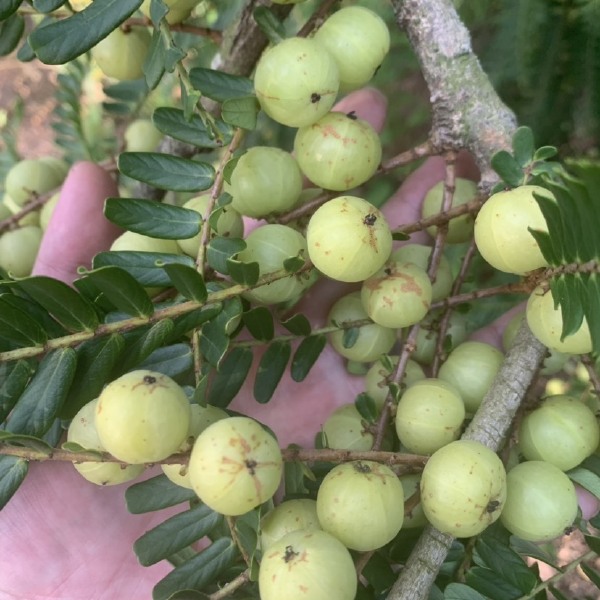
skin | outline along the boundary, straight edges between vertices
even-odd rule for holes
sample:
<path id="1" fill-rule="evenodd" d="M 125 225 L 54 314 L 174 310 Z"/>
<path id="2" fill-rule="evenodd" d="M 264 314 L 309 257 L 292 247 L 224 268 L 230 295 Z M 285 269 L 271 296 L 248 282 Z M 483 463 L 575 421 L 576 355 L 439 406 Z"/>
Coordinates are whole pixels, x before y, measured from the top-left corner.
<path id="1" fill-rule="evenodd" d="M 69 463 L 30 464 L 30 473 L 14 497 L 0 514 L 2 541 L 0 545 L 0 598 L 38 600 L 113 600 L 117 598 L 149 598 L 154 584 L 172 569 L 165 561 L 150 568 L 139 566 L 131 545 L 141 534 L 184 507 L 143 515 L 130 515 L 126 509 L 123 494 L 128 484 L 105 488 L 98 487 L 82 479 Z M 102 217 L 102 208 L 105 197 L 117 195 L 116 184 L 110 175 L 92 163 L 78 163 L 72 167 L 63 188 L 57 209 L 49 225 L 33 273 L 52 276 L 70 284 L 76 276 L 79 264 L 89 266 L 92 255 L 107 248 L 120 231 Z M 283 447 L 292 442 L 312 447 L 315 433 L 333 409 L 354 399 L 363 389 L 362 378 L 347 375 L 342 358 L 328 347 L 303 384 L 294 383 L 288 376 L 284 377 L 272 401 L 267 405 L 257 405 L 252 396 L 252 378 L 230 407 L 261 420 L 276 432 Z M 431 158 L 408 178 L 384 209 L 392 227 L 418 219 L 420 204 L 427 189 L 445 176 L 442 158 Z M 335 110 L 353 110 L 379 130 L 384 126 L 386 99 L 376 90 L 366 89 L 350 94 Z M 348 291 L 348 286 L 323 280 L 310 290 L 299 307 L 316 324 L 322 324 L 333 301 Z M 458 175 L 478 178 L 472 160 L 462 153 L 457 166 Z M 491 339 L 498 333 L 490 328 Z"/>

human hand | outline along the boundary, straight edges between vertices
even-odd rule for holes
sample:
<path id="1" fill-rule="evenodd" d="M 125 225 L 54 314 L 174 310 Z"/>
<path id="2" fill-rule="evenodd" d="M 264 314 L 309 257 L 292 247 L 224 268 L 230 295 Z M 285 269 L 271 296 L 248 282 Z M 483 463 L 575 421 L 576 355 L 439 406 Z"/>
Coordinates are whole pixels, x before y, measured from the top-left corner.
<path id="1" fill-rule="evenodd" d="M 153 585 L 171 569 L 164 562 L 149 568 L 139 566 L 132 549 L 133 542 L 146 531 L 162 521 L 177 509 L 142 515 L 132 515 L 127 512 L 123 496 L 125 486 L 100 488 L 82 479 L 69 463 L 30 464 L 31 472 L 16 495 L 0 515 L 4 541 L 0 548 L 0 600 L 11 598 L 79 600 L 149 599 Z M 41 247 L 33 273 L 48 275 L 69 283 L 77 276 L 77 266 L 88 264 L 93 254 L 107 249 L 119 231 L 102 216 L 104 198 L 117 195 L 117 186 L 106 172 L 92 163 L 79 163 L 73 167 L 63 187 L 60 200 Z M 362 378 L 348 375 L 342 359 L 330 347 L 326 347 L 310 374 L 300 385 L 285 375 L 268 405 L 260 405 L 253 398 L 251 386 L 246 386 L 231 404 L 232 409 L 257 418 L 275 431 L 282 447 L 292 442 L 310 448 L 325 418 L 338 406 L 352 401 L 363 389 Z M 409 177 L 383 209 L 392 227 L 417 220 L 420 216 L 420 206 L 426 191 L 445 176 L 444 160 L 438 157 L 429 159 Z M 298 308 L 314 322 L 322 324 L 333 301 L 348 290 L 347 286 L 323 279 L 310 289 Z M 385 121 L 386 101 L 377 91 L 368 89 L 351 94 L 337 105 L 336 110 L 353 111 L 380 130 Z M 476 169 L 467 155 L 461 155 L 457 164 L 458 176 L 477 178 Z"/>

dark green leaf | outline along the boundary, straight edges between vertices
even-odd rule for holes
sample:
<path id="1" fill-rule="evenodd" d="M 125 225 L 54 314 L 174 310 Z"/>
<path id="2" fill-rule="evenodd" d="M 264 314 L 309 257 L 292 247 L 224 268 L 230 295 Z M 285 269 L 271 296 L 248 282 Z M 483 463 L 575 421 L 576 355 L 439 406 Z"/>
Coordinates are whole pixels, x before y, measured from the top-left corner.
<path id="1" fill-rule="evenodd" d="M 135 279 L 132 275 L 118 267 L 106 266 L 94 270 L 86 274 L 86 278 L 100 289 L 117 309 L 129 315 L 137 317 L 148 317 L 152 315 L 154 311 L 154 306 L 146 291 Z"/>
<path id="2" fill-rule="evenodd" d="M 228 99 L 223 102 L 221 115 L 223 120 L 227 123 L 235 127 L 239 127 L 248 130 L 252 130 L 256 128 L 258 114 L 260 110 L 260 106 L 256 97 L 252 95 L 241 98 L 234 98 Z"/>
<path id="3" fill-rule="evenodd" d="M 270 400 L 286 369 L 291 353 L 291 345 L 289 341 L 274 341 L 267 349 L 261 358 L 257 371 L 254 384 L 254 398 L 260 403 L 266 403 Z"/>
<path id="4" fill-rule="evenodd" d="M 154 238 L 178 240 L 196 236 L 200 231 L 202 220 L 198 212 L 181 207 L 165 204 L 151 200 L 128 198 L 108 198 L 105 203 L 104 214 L 109 220 L 126 229 Z"/>
<path id="5" fill-rule="evenodd" d="M 146 183 L 156 188 L 175 191 L 186 191 L 193 192 L 206 190 L 213 184 L 215 172 L 213 167 L 207 163 L 203 163 L 180 157 L 165 154 L 149 152 L 124 152 L 119 155 L 118 162 L 119 169 L 124 175 Z"/>
<path id="6" fill-rule="evenodd" d="M 344 348 L 352 348 L 357 341 L 360 334 L 360 328 L 354 327 L 353 328 L 345 329 L 343 333 L 342 343 Z"/>
<path id="7" fill-rule="evenodd" d="M 203 504 L 199 504 L 189 510 L 176 514 L 145 533 L 134 544 L 134 550 L 142 566 L 149 566 L 167 558 L 177 552 L 195 542 L 207 534 L 222 520 L 222 516 Z"/>
<path id="8" fill-rule="evenodd" d="M 42 13 L 48 13 L 53 11 L 64 5 L 66 0 L 33 0 L 33 5 L 36 10 Z"/>
<path id="9" fill-rule="evenodd" d="M 552 157 L 556 155 L 558 151 L 555 147 L 551 146 L 543 146 L 537 149 L 536 148 L 533 159 L 535 161 L 542 161 Z"/>
<path id="10" fill-rule="evenodd" d="M 600 538 L 590 535 L 584 535 L 585 540 L 590 549 L 597 553 L 595 554 L 600 554 Z"/>
<path id="11" fill-rule="evenodd" d="M 523 595 L 520 589 L 489 569 L 481 567 L 473 567 L 467 571 L 466 580 L 467 584 L 491 600 L 504 600 L 517 599 Z"/>
<path id="12" fill-rule="evenodd" d="M 162 267 L 167 264 L 183 264 L 195 270 L 195 264 L 193 259 L 187 256 L 163 253 L 126 251 L 117 252 L 101 252 L 94 257 L 93 264 L 94 268 L 110 266 L 119 267 L 128 273 L 143 286 L 154 287 L 167 287 L 171 285 L 171 280 L 167 273 Z"/>
<path id="13" fill-rule="evenodd" d="M 210 546 L 182 565 L 174 569 L 155 586 L 153 592 L 152 600 L 168 600 L 176 592 L 189 589 L 202 589 L 209 583 L 216 580 L 234 561 L 238 555 L 237 547 L 230 538 L 224 537 L 213 542 Z"/>
<path id="14" fill-rule="evenodd" d="M 169 7 L 161 0 L 151 0 L 150 7 L 150 15 L 152 22 L 155 26 L 157 30 L 161 20 L 166 16 L 169 11 Z"/>
<path id="15" fill-rule="evenodd" d="M 394 231 L 396 232 L 392 232 L 392 239 L 396 241 L 405 241 L 410 239 L 410 235 L 404 233 L 400 231 Z"/>
<path id="16" fill-rule="evenodd" d="M 600 574 L 594 569 L 590 566 L 582 562 L 580 566 L 583 572 L 587 577 L 596 587 L 600 588 Z"/>
<path id="17" fill-rule="evenodd" d="M 200 350 L 207 362 L 215 367 L 218 367 L 229 346 L 230 340 L 229 335 L 227 334 L 225 325 L 216 319 L 214 319 L 205 324 L 202 328 L 200 339 Z"/>
<path id="18" fill-rule="evenodd" d="M 378 594 L 381 594 L 390 589 L 397 578 L 397 575 L 394 571 L 389 561 L 381 554 L 376 552 L 370 558 L 364 568 L 363 575 Z"/>
<path id="19" fill-rule="evenodd" d="M 444 600 L 488 600 L 475 590 L 465 584 L 459 583 L 451 583 L 444 589 Z"/>
<path id="20" fill-rule="evenodd" d="M 512 187 L 516 187 L 522 184 L 524 176 L 521 168 L 512 155 L 505 151 L 502 150 L 493 155 L 491 162 L 491 166 L 508 185 Z"/>
<path id="21" fill-rule="evenodd" d="M 173 263 L 164 266 L 163 268 L 167 273 L 174 287 L 187 299 L 200 303 L 204 303 L 207 298 L 207 290 L 202 276 L 197 270 L 182 264 Z"/>
<path id="22" fill-rule="evenodd" d="M 64 282 L 45 276 L 36 276 L 16 281 L 13 285 L 33 298 L 59 321 L 67 330 L 75 332 L 80 331 L 93 331 L 99 324 L 96 312 L 91 304 Z"/>
<path id="23" fill-rule="evenodd" d="M 22 0 L 3 0 L 0 3 L 0 21 L 6 20 L 14 13 L 15 13 L 21 4 Z"/>
<path id="24" fill-rule="evenodd" d="M 271 341 L 274 335 L 274 324 L 271 312 L 266 307 L 260 306 L 246 311 L 243 315 L 243 320 L 248 330 L 255 339 L 266 342 Z"/>
<path id="25" fill-rule="evenodd" d="M 548 589 L 552 594 L 554 598 L 554 600 L 574 600 L 573 598 L 569 598 L 564 595 L 564 594 L 554 587 L 555 586 L 549 585 Z"/>
<path id="26" fill-rule="evenodd" d="M 180 339 L 183 335 L 188 334 L 219 314 L 222 308 L 221 303 L 216 303 L 204 306 L 177 317 L 173 320 L 175 326 L 169 341 L 174 341 Z"/>
<path id="27" fill-rule="evenodd" d="M 132 485 L 125 491 L 125 498 L 128 511 L 133 514 L 139 514 L 152 512 L 193 500 L 198 498 L 193 490 L 179 486 L 173 483 L 163 474 L 149 479 Z"/>
<path id="28" fill-rule="evenodd" d="M 241 262 L 231 258 L 226 260 L 226 268 L 229 275 L 234 282 L 242 285 L 253 286 L 256 284 L 260 276 L 260 268 L 258 262 L 247 263 Z"/>
<path id="29" fill-rule="evenodd" d="M 172 378 L 176 378 L 186 372 L 190 371 L 193 367 L 193 356 L 189 344 L 180 343 L 162 347 L 156 349 L 144 360 L 136 368 L 156 371 L 164 374 Z"/>
<path id="30" fill-rule="evenodd" d="M 324 348 L 327 342 L 325 335 L 320 334 L 305 338 L 300 344 L 296 350 L 293 357 L 291 367 L 291 375 L 293 380 L 297 382 L 303 381 L 308 374 Z"/>
<path id="31" fill-rule="evenodd" d="M 288 258 L 283 261 L 283 265 L 286 271 L 290 273 L 294 273 L 303 267 L 306 263 L 304 259 L 298 256 Z"/>
<path id="32" fill-rule="evenodd" d="M 304 481 L 305 475 L 305 469 L 309 468 L 303 463 L 296 461 L 284 461 L 284 472 L 283 476 L 284 480 L 284 486 L 286 498 L 301 496 L 306 495 L 308 491 Z M 291 445 L 289 447 L 301 448 L 299 446 Z"/>
<path id="33" fill-rule="evenodd" d="M 524 557 L 530 557 L 541 561 L 549 565 L 558 570 L 558 567 L 555 561 L 555 557 L 551 556 L 550 553 L 545 551 L 543 547 L 537 544 L 524 540 L 513 535 L 514 536 L 510 536 L 510 544 L 511 548 Z"/>
<path id="34" fill-rule="evenodd" d="M 4 421 L 25 389 L 33 372 L 32 368 L 25 360 L 21 360 L 15 363 L 0 363 L 0 424 Z"/>
<path id="35" fill-rule="evenodd" d="M 229 144 L 232 138 L 232 130 L 230 126 L 219 120 L 216 121 L 217 128 L 221 133 L 221 140 L 213 139 L 210 134 L 200 116 L 196 114 L 192 115 L 191 120 L 186 119 L 183 111 L 179 109 L 168 107 L 159 107 L 154 112 L 152 116 L 152 120 L 156 128 L 163 133 L 181 141 L 203 148 L 218 148 L 223 146 Z"/>
<path id="36" fill-rule="evenodd" d="M 118 100 L 129 103 L 138 103 L 147 94 L 148 89 L 143 80 L 125 80 L 102 87 L 105 95 L 116 100 Z"/>
<path id="37" fill-rule="evenodd" d="M 284 327 L 294 335 L 302 336 L 306 336 L 310 335 L 311 331 L 311 326 L 309 320 L 302 314 L 295 314 L 286 320 L 281 322 Z"/>
<path id="38" fill-rule="evenodd" d="M 516 161 L 519 166 L 523 167 L 532 161 L 534 153 L 534 138 L 532 130 L 529 127 L 521 126 L 514 132 L 512 140 L 513 154 Z"/>
<path id="39" fill-rule="evenodd" d="M 25 28 L 25 22 L 23 16 L 16 13 L 7 18 L 7 20 L 0 22 L 0 56 L 5 56 L 11 53 L 17 46 L 21 38 Z"/>
<path id="40" fill-rule="evenodd" d="M 15 445 L 30 448 L 39 452 L 42 452 L 48 456 L 52 455 L 53 447 L 44 441 L 44 440 L 34 436 L 19 434 L 14 434 L 8 431 L 0 430 L 0 443 L 6 443 L 10 445 Z"/>
<path id="41" fill-rule="evenodd" d="M 43 435 L 54 422 L 65 399 L 74 376 L 76 368 L 76 352 L 70 348 L 63 348 L 48 353 L 42 360 L 34 376 L 15 406 L 10 416 L 7 426 L 7 430 L 16 433 L 21 433 L 38 437 Z"/>
<path id="42" fill-rule="evenodd" d="M 125 355 L 118 365 L 120 372 L 125 372 L 138 367 L 140 363 L 146 359 L 158 348 L 163 345 L 171 333 L 174 327 L 173 322 L 169 319 L 163 319 L 156 323 L 136 339 L 134 343 L 127 345 Z"/>
<path id="43" fill-rule="evenodd" d="M 244 154 L 240 154 L 227 162 L 223 170 L 223 177 L 226 183 L 231 184 L 231 176 L 240 158 Z"/>
<path id="44" fill-rule="evenodd" d="M 376 423 L 379 416 L 379 412 L 377 406 L 372 398 L 367 393 L 363 392 L 358 395 L 355 400 L 355 405 L 362 418 L 371 423 Z"/>
<path id="45" fill-rule="evenodd" d="M 584 468 L 576 467 L 566 473 L 573 482 L 577 483 L 592 493 L 598 498 L 600 498 L 600 477 L 594 473 Z"/>
<path id="46" fill-rule="evenodd" d="M 564 260 L 564 256 L 563 223 L 559 208 L 556 202 L 544 196 L 534 193 L 534 197 L 540 208 L 547 224 L 553 249 L 552 256 L 546 257 L 550 265 L 557 266 Z M 551 263 L 549 259 L 554 259 Z"/>
<path id="47" fill-rule="evenodd" d="M 24 459 L 13 456 L 0 456 L 0 511 L 4 508 L 13 495 L 19 487 L 27 474 L 29 463 Z"/>
<path id="48" fill-rule="evenodd" d="M 98 396 L 109 379 L 110 374 L 118 363 L 125 345 L 123 338 L 120 334 L 113 334 L 108 336 L 96 338 L 83 343 L 76 349 L 77 355 L 77 366 L 74 378 L 63 406 L 60 411 L 60 418 L 67 419 L 74 417 L 78 410 Z"/>
<path id="49" fill-rule="evenodd" d="M 258 6 L 253 12 L 253 17 L 266 37 L 274 44 L 276 44 L 283 40 L 286 36 L 285 27 L 274 13 L 267 6 Z"/>
<path id="50" fill-rule="evenodd" d="M 209 265 L 218 272 L 224 274 L 228 274 L 228 259 L 233 257 L 238 253 L 246 248 L 246 242 L 239 238 L 234 238 L 214 237 L 209 243 L 207 247 L 206 259 Z"/>
<path id="51" fill-rule="evenodd" d="M 47 336 L 42 326 L 19 307 L 18 304 L 23 304 L 13 294 L 2 294 L 0 297 L 0 336 L 20 346 L 42 346 L 47 340 Z"/>
<path id="52" fill-rule="evenodd" d="M 240 98 L 252 95 L 254 92 L 254 87 L 252 81 L 248 78 L 229 74 L 219 71 L 206 68 L 196 67 L 191 70 L 189 74 L 192 85 L 197 89 L 201 91 L 203 95 L 219 102 L 234 98 Z"/>
<path id="53" fill-rule="evenodd" d="M 144 76 L 144 82 L 149 90 L 154 90 L 161 80 L 165 72 L 166 58 L 166 48 L 162 33 L 159 29 L 155 29 L 152 34 L 150 44 L 144 62 L 142 69 Z"/>
<path id="54" fill-rule="evenodd" d="M 208 399 L 208 403 L 221 408 L 226 408 L 240 390 L 246 379 L 253 360 L 253 353 L 250 348 L 236 347 L 229 352 L 223 359 L 215 376 L 211 383 Z"/>
<path id="55" fill-rule="evenodd" d="M 29 36 L 29 43 L 40 60 L 47 64 L 63 64 L 72 60 L 89 50 L 135 12 L 143 0 L 95 0 L 82 11 L 68 18 L 60 20 L 43 27 L 36 28 Z"/>

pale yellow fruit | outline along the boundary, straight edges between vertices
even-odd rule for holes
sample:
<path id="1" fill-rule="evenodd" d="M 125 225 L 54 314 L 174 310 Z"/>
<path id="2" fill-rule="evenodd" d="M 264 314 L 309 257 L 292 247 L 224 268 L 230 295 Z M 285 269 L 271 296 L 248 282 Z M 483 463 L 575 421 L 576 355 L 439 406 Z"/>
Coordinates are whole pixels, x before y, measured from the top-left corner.
<path id="1" fill-rule="evenodd" d="M 0 236 L 0 267 L 7 271 L 12 276 L 18 278 L 26 277 L 30 275 L 32 271 L 42 238 L 42 231 L 39 227 L 30 225 L 21 228 L 7 231 Z"/>
<path id="2" fill-rule="evenodd" d="M 300 499 L 292 499 L 282 503 L 270 511 L 261 519 L 260 528 L 261 534 L 260 538 L 261 542 L 261 547 L 264 552 L 285 535 L 293 531 L 300 530 L 317 530 L 321 529 L 318 519 L 315 500 L 306 498 Z"/>
<path id="3" fill-rule="evenodd" d="M 126 32 L 119 28 L 115 29 L 92 49 L 92 55 L 99 67 L 106 76 L 121 80 L 134 80 L 143 77 L 143 67 L 151 42 L 151 35 L 146 27 L 132 27 Z"/>
<path id="4" fill-rule="evenodd" d="M 131 152 L 150 152 L 155 150 L 163 137 L 163 135 L 153 124 L 151 120 L 147 119 L 136 119 L 128 125 L 124 133 L 125 149 Z"/>
<path id="5" fill-rule="evenodd" d="M 39 224 L 42 230 L 45 231 L 51 218 L 53 212 L 59 200 L 60 196 L 60 192 L 57 192 L 45 203 L 40 211 L 39 220 Z"/>
<path id="6" fill-rule="evenodd" d="M 169 10 L 165 17 L 168 24 L 173 24 L 180 23 L 189 17 L 193 9 L 201 0 L 163 0 Z M 146 17 L 150 18 L 150 8 L 151 0 L 143 0 L 140 10 Z"/>

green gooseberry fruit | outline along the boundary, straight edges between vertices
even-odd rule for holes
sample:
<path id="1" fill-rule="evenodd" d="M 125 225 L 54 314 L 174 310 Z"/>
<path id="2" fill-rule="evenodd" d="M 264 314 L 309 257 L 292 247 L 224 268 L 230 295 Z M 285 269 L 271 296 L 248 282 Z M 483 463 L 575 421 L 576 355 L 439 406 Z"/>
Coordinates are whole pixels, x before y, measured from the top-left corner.
<path id="1" fill-rule="evenodd" d="M 210 223 L 214 223 L 214 227 L 212 235 L 239 238 L 243 236 L 244 226 L 242 216 L 230 205 L 214 209 L 219 212 L 215 222 L 211 220 Z M 182 252 L 193 258 L 197 258 L 202 236 L 202 230 L 193 237 L 177 240 L 177 244 Z M 211 199 L 210 193 L 193 197 L 184 203 L 183 207 L 197 212 L 202 218 L 206 217 L 206 213 Z"/>
<path id="2" fill-rule="evenodd" d="M 18 220 L 17 224 L 20 228 L 29 225 L 40 226 L 41 209 L 37 209 L 28 212 Z M 23 210 L 24 207 L 19 205 L 6 193 L 3 198 L 2 206 L 7 210 L 7 216 L 9 217 L 15 215 Z"/>
<path id="3" fill-rule="evenodd" d="M 165 253 L 174 254 L 181 254 L 178 244 L 175 240 L 155 238 L 147 236 L 131 231 L 126 231 L 115 239 L 110 248 L 111 251 L 124 251 L 147 252 Z"/>
<path id="4" fill-rule="evenodd" d="M 374 323 L 357 328 L 356 338 L 353 344 L 346 347 L 344 343 L 348 344 L 348 335 L 343 329 L 329 334 L 329 340 L 334 349 L 342 356 L 350 360 L 361 362 L 373 362 L 390 351 L 396 340 L 396 331 Z M 359 291 L 345 295 L 337 300 L 330 309 L 327 320 L 327 324 L 341 326 L 345 323 L 368 319 L 368 316 L 362 305 Z"/>
<path id="5" fill-rule="evenodd" d="M 126 128 L 124 134 L 125 150 L 132 152 L 150 152 L 155 151 L 159 143 L 162 139 L 163 135 L 154 125 L 150 119 L 134 119 Z"/>
<path id="6" fill-rule="evenodd" d="M 461 243 L 469 241 L 473 237 L 474 219 L 473 215 L 467 213 L 451 219 L 448 224 L 448 232 L 446 240 L 449 243 Z M 444 192 L 444 182 L 440 181 L 431 188 L 427 193 L 424 199 L 422 207 L 422 218 L 428 218 L 442 211 Z M 473 181 L 461 178 L 456 178 L 455 189 L 451 206 L 454 207 L 467 203 L 475 199 L 477 192 L 477 186 Z M 437 231 L 437 226 L 432 226 L 427 228 L 428 233 L 435 238 Z"/>
<path id="7" fill-rule="evenodd" d="M 165 17 L 168 24 L 177 24 L 188 18 L 195 7 L 201 0 L 162 0 L 168 8 L 168 11 Z M 146 17 L 151 18 L 150 9 L 151 0 L 144 0 L 139 9 Z"/>
<path id="8" fill-rule="evenodd" d="M 19 278 L 26 277 L 31 274 L 38 252 L 43 234 L 40 228 L 32 225 L 28 225 L 20 228 L 6 231 L 0 236 L 0 267 L 14 277 Z"/>
<path id="9" fill-rule="evenodd" d="M 41 159 L 24 159 L 13 165 L 6 175 L 5 184 L 6 193 L 20 210 L 25 205 L 27 201 L 31 200 L 40 195 L 50 191 L 59 186 L 64 179 L 64 175 L 57 167 L 53 161 L 45 161 Z"/>
<path id="10" fill-rule="evenodd" d="M 217 407 L 209 405 L 203 406 L 196 404 L 190 404 L 190 424 L 187 437 L 178 449 L 178 452 L 187 452 L 192 446 L 194 441 L 203 430 L 213 423 L 221 419 L 229 417 L 228 413 Z M 187 464 L 162 464 L 161 467 L 165 475 L 175 484 L 192 490 Z"/>
<path id="11" fill-rule="evenodd" d="M 225 186 L 225 190 L 232 195 L 231 206 L 240 214 L 255 218 L 262 218 L 273 213 L 280 213 L 291 209 L 297 201 L 302 189 L 302 175 L 296 159 L 289 153 L 278 148 L 262 146 L 255 146 L 240 157 L 231 175 L 231 183 Z"/>
<path id="12" fill-rule="evenodd" d="M 441 532 L 463 538 L 477 535 L 499 518 L 506 498 L 506 473 L 501 460 L 493 451 L 482 444 L 472 440 L 456 440 L 437 450 L 428 460 L 424 468 L 420 484 L 421 504 L 428 521 Z"/>
<path id="13" fill-rule="evenodd" d="M 51 218 L 53 212 L 59 200 L 60 196 L 60 192 L 57 192 L 50 197 L 48 201 L 45 202 L 40 211 L 39 220 L 39 224 L 42 230 L 45 231 Z"/>
<path id="14" fill-rule="evenodd" d="M 440 368 L 438 377 L 456 387 L 464 402 L 467 415 L 471 415 L 476 412 L 499 370 L 504 358 L 503 353 L 490 344 L 474 341 L 466 341 L 454 348 Z"/>
<path id="15" fill-rule="evenodd" d="M 95 423 L 100 441 L 107 451 L 118 459 L 131 464 L 150 463 L 160 461 L 177 452 L 187 436 L 191 417 L 189 401 L 181 387 L 169 377 L 160 373 L 144 369 L 140 369 L 124 374 L 106 386 L 100 394 L 95 415 Z"/>
<path id="16" fill-rule="evenodd" d="M 255 262 L 259 264 L 260 274 L 265 275 L 284 269 L 284 261 L 293 257 L 305 258 L 307 254 L 305 238 L 302 234 L 290 227 L 277 224 L 267 224 L 254 229 L 245 239 L 247 247 L 237 254 L 237 260 L 247 263 Z M 296 297 L 308 288 L 311 282 L 307 273 L 294 273 L 272 282 L 268 284 L 262 285 L 244 293 L 245 297 L 254 302 L 264 304 L 271 304 L 289 301 Z"/>
<path id="17" fill-rule="evenodd" d="M 547 376 L 560 372 L 571 357 L 570 354 L 560 352 L 556 350 L 549 349 L 548 354 L 545 358 L 540 372 L 542 375 Z M 522 322 L 525 318 L 525 310 L 513 316 L 505 328 L 502 337 L 502 343 L 505 353 L 510 348 L 516 336 L 518 330 Z"/>
<path id="18" fill-rule="evenodd" d="M 361 290 L 361 300 L 366 312 L 374 322 L 385 327 L 396 328 L 400 329 L 417 323 L 423 319 L 431 307 L 432 286 L 428 275 L 422 268 L 412 263 L 400 263 L 389 259 L 381 269 L 362 283 Z"/>
<path id="19" fill-rule="evenodd" d="M 330 112 L 315 122 L 297 130 L 294 142 L 294 151 L 301 170 L 311 182 L 322 188 L 337 191 L 345 191 L 357 187 L 371 178 L 380 164 L 382 151 L 378 134 L 367 121 L 358 118 L 352 113 Z"/>
<path id="20" fill-rule="evenodd" d="M 395 420 L 396 432 L 401 443 L 409 452 L 426 455 L 432 454 L 443 446 L 459 438 L 465 416 L 465 407 L 458 391 L 453 386 L 442 380 L 433 378 L 428 378 L 416 382 L 403 393 L 398 403 Z"/>
<path id="21" fill-rule="evenodd" d="M 326 437 L 327 447 L 335 449 L 341 449 L 361 451 L 366 451 L 372 448 L 374 437 L 372 433 L 365 429 L 364 420 L 354 404 L 353 403 L 341 406 L 334 410 L 328 417 L 323 424 L 322 429 Z"/>
<path id="22" fill-rule="evenodd" d="M 579 329 L 574 333 L 567 336 L 561 340 L 563 321 L 560 307 L 554 308 L 554 300 L 550 291 L 544 291 L 541 287 L 537 287 L 530 295 L 526 308 L 526 316 L 529 327 L 536 338 L 551 350 L 572 354 L 586 354 L 592 351 L 592 345 L 591 334 L 585 316 Z"/>
<path id="23" fill-rule="evenodd" d="M 376 13 L 366 7 L 358 6 L 347 6 L 337 11 L 327 18 L 314 35 L 314 39 L 323 46 L 334 58 L 338 67 L 340 75 L 340 86 L 343 91 L 349 91 L 363 86 L 371 80 L 382 63 L 390 48 L 390 36 L 388 28 L 384 20 Z"/>
<path id="24" fill-rule="evenodd" d="M 210 425 L 199 435 L 194 444 L 190 458 L 188 471 L 193 489 L 203 503 L 219 513 L 230 516 L 235 516 L 243 514 L 258 506 L 272 497 L 280 484 L 283 468 L 281 452 L 275 438 L 257 422 L 249 417 L 239 416 L 220 420 Z"/>
<path id="25" fill-rule="evenodd" d="M 366 374 L 364 379 L 366 392 L 373 400 L 378 408 L 382 409 L 389 391 L 389 380 L 392 373 L 388 370 L 380 358 L 370 367 Z M 419 364 L 414 361 L 409 359 L 406 365 L 404 373 L 400 383 L 405 387 L 409 387 L 420 380 L 425 379 L 425 373 Z M 398 365 L 399 356 L 390 356 L 388 357 L 394 368 Z"/>
<path id="26" fill-rule="evenodd" d="M 427 272 L 432 249 L 432 247 L 421 244 L 411 244 L 405 244 L 392 252 L 390 259 L 402 263 L 411 262 Z M 445 298 L 450 294 L 452 288 L 453 280 L 452 270 L 449 260 L 442 254 L 436 275 L 435 282 L 432 283 L 432 302 L 436 302 Z"/>
<path id="27" fill-rule="evenodd" d="M 263 555 L 259 570 L 258 581 L 261 600 L 344 600 L 354 600 L 357 589 L 357 577 L 352 557 L 349 551 L 338 539 L 323 530 L 304 530 L 300 529 L 287 534 L 274 543 Z"/>
<path id="28" fill-rule="evenodd" d="M 421 322 L 421 326 L 417 334 L 415 349 L 411 356 L 417 362 L 424 365 L 430 365 L 433 361 L 439 335 L 439 329 L 441 314 L 439 311 L 431 311 Z M 443 348 L 444 352 L 449 352 L 467 339 L 467 324 L 465 316 L 459 312 L 453 311 L 450 315 L 448 326 L 445 333 L 444 346 Z"/>
<path id="29" fill-rule="evenodd" d="M 395 473 L 388 466 L 372 461 L 353 461 L 337 465 L 324 477 L 317 494 L 317 512 L 319 521 L 323 530 L 335 536 L 348 548 L 360 551 L 371 551 L 382 547 L 393 539 L 401 529 L 404 517 L 404 498 L 403 487 Z"/>
<path id="30" fill-rule="evenodd" d="M 403 488 L 405 501 L 405 511 L 402 529 L 417 528 L 423 528 L 428 522 L 421 505 L 420 498 L 418 503 L 411 510 L 407 511 L 407 504 L 415 493 L 420 492 L 420 486 L 421 474 L 406 474 L 399 477 Z"/>
<path id="31" fill-rule="evenodd" d="M 367 201 L 353 196 L 341 196 L 328 201 L 316 210 L 309 222 L 306 235 L 309 257 L 317 269 L 332 279 L 345 282 L 356 282 L 363 281 L 373 275 L 383 266 L 390 256 L 392 248 L 392 234 L 386 219 L 380 211 Z"/>
<path id="32" fill-rule="evenodd" d="M 540 186 L 526 185 L 511 190 L 498 192 L 490 197 L 482 206 L 475 220 L 474 235 L 476 245 L 483 258 L 491 265 L 500 271 L 517 274 L 522 274 L 548 265 L 535 239 L 528 229 L 548 231 L 547 224 L 539 206 L 534 197 L 534 193 L 554 200 L 553 194 Z"/>
<path id="33" fill-rule="evenodd" d="M 527 460 L 541 460 L 551 463 L 563 471 L 574 468 L 595 451 L 600 441 L 600 431 L 596 417 L 592 410 L 578 399 L 565 395 L 547 397 L 540 406 L 525 416 L 521 422 L 518 435 L 520 451 Z"/>
<path id="34" fill-rule="evenodd" d="M 298 498 L 285 501 L 274 508 L 261 518 L 260 525 L 260 540 L 263 553 L 271 547 L 285 535 L 293 531 L 301 530 L 308 531 L 322 529 L 318 520 L 315 500 L 307 498 Z"/>
<path id="35" fill-rule="evenodd" d="M 120 484 L 134 479 L 144 471 L 145 465 L 124 465 L 112 462 L 86 461 L 73 464 L 76 470 L 88 481 L 97 485 L 107 486 Z M 87 450 L 105 451 L 97 432 L 95 424 L 95 415 L 98 399 L 95 399 L 82 407 L 73 418 L 68 428 L 66 441 L 75 443 Z"/>
<path id="36" fill-rule="evenodd" d="M 290 127 L 302 127 L 315 122 L 329 111 L 335 101 L 339 87 L 339 75 L 337 65 L 329 53 L 323 51 L 323 47 L 310 38 L 291 37 L 267 49 L 258 61 L 254 77 L 254 88 L 263 111 L 277 122 Z"/>
<path id="37" fill-rule="evenodd" d="M 507 496 L 500 520 L 507 530 L 524 540 L 535 542 L 550 541 L 564 534 L 566 529 L 570 527 L 576 518 L 578 506 L 577 497 L 574 485 L 565 473 L 555 466 L 545 461 L 526 461 L 512 468 L 507 475 Z"/>
<path id="38" fill-rule="evenodd" d="M 134 80 L 143 77 L 143 66 L 151 44 L 151 35 L 146 27 L 132 26 L 126 31 L 118 27 L 110 33 L 96 45 L 92 49 L 91 53 L 101 71 L 107 76 L 119 80 Z"/>

